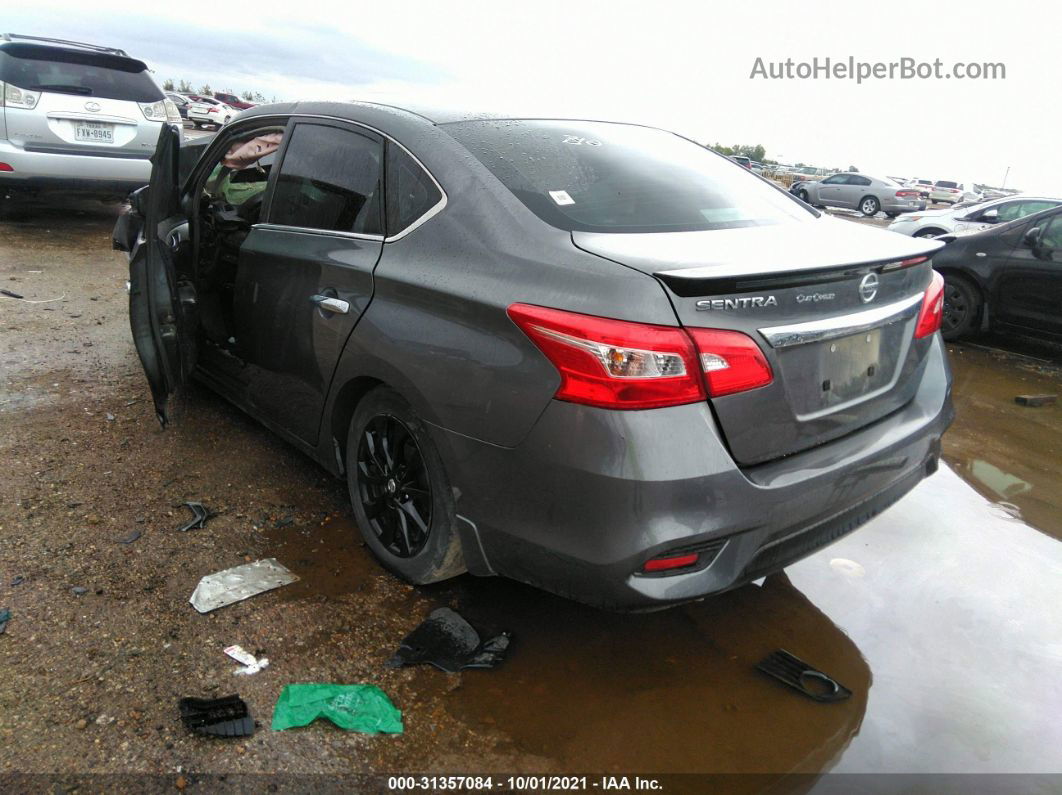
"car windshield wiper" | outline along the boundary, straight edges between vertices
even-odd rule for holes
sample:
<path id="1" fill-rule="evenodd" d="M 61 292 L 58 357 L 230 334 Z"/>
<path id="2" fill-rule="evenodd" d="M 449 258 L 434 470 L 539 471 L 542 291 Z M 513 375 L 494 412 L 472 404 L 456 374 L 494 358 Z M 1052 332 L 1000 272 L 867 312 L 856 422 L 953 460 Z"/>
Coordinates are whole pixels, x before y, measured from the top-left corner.
<path id="1" fill-rule="evenodd" d="M 40 91 L 47 91 L 61 93 L 67 93 L 81 95 L 93 95 L 92 89 L 84 86 L 57 84 L 40 84 L 32 86 L 32 89 Z"/>

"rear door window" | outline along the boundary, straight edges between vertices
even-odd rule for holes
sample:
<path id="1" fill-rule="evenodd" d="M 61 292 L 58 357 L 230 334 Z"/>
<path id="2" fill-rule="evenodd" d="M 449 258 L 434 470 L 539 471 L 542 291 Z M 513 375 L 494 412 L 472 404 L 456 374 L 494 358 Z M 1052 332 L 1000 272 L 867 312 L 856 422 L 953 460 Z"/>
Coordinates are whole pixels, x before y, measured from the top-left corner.
<path id="1" fill-rule="evenodd" d="M 357 132 L 347 127 L 303 122 L 296 125 L 284 155 L 269 212 L 269 222 L 280 225 L 319 230 L 374 235 L 382 234 L 382 181 L 383 139 L 368 133 Z"/>
<path id="2" fill-rule="evenodd" d="M 141 102 L 155 102 L 163 99 L 163 93 L 150 76 L 144 63 L 132 58 L 103 53 L 74 51 L 28 44 L 13 44 L 0 51 L 0 82 L 6 82 L 25 90 L 71 94 L 81 96 Z"/>
<path id="3" fill-rule="evenodd" d="M 388 236 L 394 236 L 407 229 L 441 202 L 443 195 L 433 180 L 417 162 L 399 146 L 389 142 L 387 147 L 386 216 Z"/>

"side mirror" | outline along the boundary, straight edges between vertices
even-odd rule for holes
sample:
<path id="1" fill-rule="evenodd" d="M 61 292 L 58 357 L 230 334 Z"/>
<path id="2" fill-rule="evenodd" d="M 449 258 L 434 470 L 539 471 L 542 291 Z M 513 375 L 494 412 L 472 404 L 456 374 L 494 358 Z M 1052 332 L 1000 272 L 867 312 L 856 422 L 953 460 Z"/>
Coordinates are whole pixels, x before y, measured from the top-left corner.
<path id="1" fill-rule="evenodd" d="M 1040 227 L 1033 227 L 1028 230 L 1023 237 L 1023 244 L 1031 248 L 1035 249 L 1038 247 L 1041 231 Z"/>
<path id="2" fill-rule="evenodd" d="M 978 220 L 985 223 L 996 223 L 999 221 L 998 208 L 993 208 L 983 212 Z"/>
<path id="3" fill-rule="evenodd" d="M 132 212 L 142 218 L 146 217 L 147 202 L 149 186 L 142 186 L 130 194 L 128 199 Z"/>

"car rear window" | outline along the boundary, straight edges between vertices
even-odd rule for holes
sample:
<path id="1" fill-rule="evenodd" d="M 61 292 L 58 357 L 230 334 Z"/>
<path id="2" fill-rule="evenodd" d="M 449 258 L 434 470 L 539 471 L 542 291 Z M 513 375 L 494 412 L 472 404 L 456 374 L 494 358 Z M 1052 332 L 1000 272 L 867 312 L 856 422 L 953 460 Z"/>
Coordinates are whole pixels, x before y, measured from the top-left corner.
<path id="1" fill-rule="evenodd" d="M 805 206 L 736 163 L 673 133 L 634 125 L 594 122 L 551 120 L 486 120 L 442 125 L 534 213 L 549 224 L 570 231 L 613 232 L 629 233 L 712 230 L 811 220 L 814 215 Z"/>
<path id="2" fill-rule="evenodd" d="M 939 181 L 936 183 L 936 187 L 951 188 L 956 188 L 958 185 L 958 183 L 949 181 Z"/>
<path id="3" fill-rule="evenodd" d="M 153 102 L 163 99 L 163 93 L 150 76 L 144 63 L 136 59 L 108 54 L 75 51 L 32 45 L 18 44 L 0 50 L 0 81 L 10 83 L 21 89 L 140 102 Z"/>

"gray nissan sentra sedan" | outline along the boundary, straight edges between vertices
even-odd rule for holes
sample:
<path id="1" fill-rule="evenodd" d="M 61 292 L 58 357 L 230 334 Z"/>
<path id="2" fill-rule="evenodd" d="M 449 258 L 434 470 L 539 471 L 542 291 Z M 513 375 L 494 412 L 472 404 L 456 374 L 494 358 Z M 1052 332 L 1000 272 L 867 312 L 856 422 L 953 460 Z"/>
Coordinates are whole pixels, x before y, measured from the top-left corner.
<path id="1" fill-rule="evenodd" d="M 826 217 L 738 165 L 676 134 L 642 126 L 577 120 L 500 118 L 357 103 L 300 103 L 262 106 L 246 112 L 206 145 L 181 150 L 176 134 L 163 130 L 154 158 L 151 185 L 132 196 L 132 209 L 115 227 L 115 246 L 130 253 L 132 331 L 162 422 L 167 423 L 169 397 L 191 376 L 210 386 L 346 481 L 363 539 L 385 567 L 412 583 L 428 583 L 461 574 L 506 576 L 611 609 L 641 609 L 700 598 L 776 571 L 846 534 L 895 502 L 938 467 L 941 435 L 951 420 L 950 377 L 941 338 L 942 282 L 928 259 L 940 245 Z"/>

